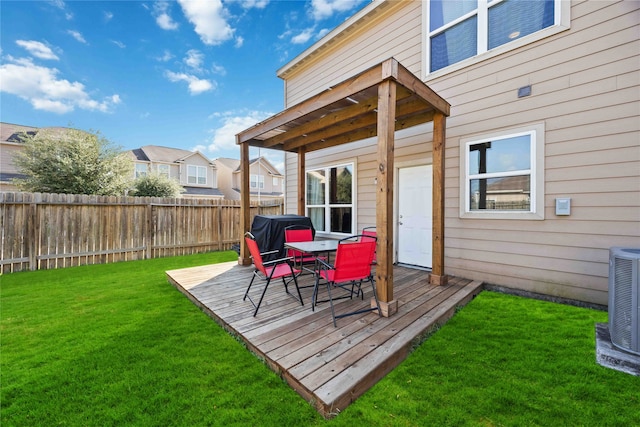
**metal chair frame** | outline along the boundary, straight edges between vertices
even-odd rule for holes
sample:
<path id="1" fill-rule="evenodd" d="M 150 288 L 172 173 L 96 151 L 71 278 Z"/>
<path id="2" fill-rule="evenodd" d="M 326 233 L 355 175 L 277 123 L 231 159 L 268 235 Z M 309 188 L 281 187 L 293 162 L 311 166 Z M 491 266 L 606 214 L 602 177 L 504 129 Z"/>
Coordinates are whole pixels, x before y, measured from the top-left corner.
<path id="1" fill-rule="evenodd" d="M 334 260 L 334 265 L 322 260 L 318 261 L 319 268 L 316 272 L 316 279 L 312 299 L 312 310 L 315 311 L 315 305 L 321 302 L 329 301 L 330 303 L 334 327 L 337 327 L 336 319 L 377 310 L 381 317 L 382 314 L 371 272 L 371 267 L 377 238 L 368 238 L 363 240 L 364 235 L 355 235 L 339 240 L 338 247 Z M 337 299 L 353 299 L 353 295 L 361 295 L 361 299 L 364 300 L 364 293 L 361 286 L 364 281 L 370 281 L 376 306 L 336 315 L 333 301 Z M 328 300 L 318 301 L 317 297 L 321 278 L 326 281 Z M 333 297 L 331 292 L 332 288 L 340 288 L 347 292 L 339 297 Z"/>
<path id="2" fill-rule="evenodd" d="M 287 256 L 292 258 L 293 267 L 298 269 L 301 271 L 299 275 L 305 270 L 314 275 L 317 265 L 317 259 L 327 259 L 324 257 L 318 257 L 314 254 L 306 253 L 292 249 L 287 249 Z M 303 225 L 292 225 L 285 228 L 285 243 L 312 241 L 314 240 L 313 232 L 311 227 Z M 311 269 L 305 267 L 305 265 L 313 264 L 313 268 Z M 301 288 L 313 287 L 313 285 L 303 286 Z"/>
<path id="3" fill-rule="evenodd" d="M 251 255 L 255 269 L 253 273 L 251 281 L 244 295 L 243 302 L 248 298 L 255 308 L 253 316 L 255 317 L 263 300 L 271 280 L 281 278 L 287 294 L 295 298 L 295 296 L 289 292 L 288 285 L 292 279 L 295 285 L 300 303 L 304 306 L 297 280 L 297 275 L 301 272 L 292 267 L 290 257 L 282 258 L 266 262 L 263 262 L 262 256 L 279 252 L 277 250 L 261 253 L 253 235 L 249 231 L 245 235 L 245 240 Z M 266 282 L 257 305 L 248 294 L 256 278 L 258 278 Z M 289 281 L 285 279 L 291 277 Z"/>

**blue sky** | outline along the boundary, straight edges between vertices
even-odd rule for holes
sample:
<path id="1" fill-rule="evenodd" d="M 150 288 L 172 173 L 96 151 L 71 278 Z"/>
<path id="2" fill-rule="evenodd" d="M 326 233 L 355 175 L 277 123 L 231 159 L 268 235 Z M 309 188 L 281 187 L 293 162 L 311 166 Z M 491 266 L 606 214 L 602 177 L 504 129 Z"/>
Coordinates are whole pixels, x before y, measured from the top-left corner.
<path id="1" fill-rule="evenodd" d="M 2 1 L 0 7 L 0 121 L 36 127 L 63 126 L 99 132 L 114 144 L 128 150 L 150 144 L 201 151 L 210 158 L 226 157 L 239 158 L 239 151 L 235 143 L 235 134 L 283 109 L 283 82 L 275 75 L 277 70 L 365 5 L 369 0 L 260 0 L 96 1 Z M 282 153 L 262 149 L 262 154 L 278 167 L 282 165 Z M 250 156 L 257 156 L 257 150 L 252 149 Z"/>

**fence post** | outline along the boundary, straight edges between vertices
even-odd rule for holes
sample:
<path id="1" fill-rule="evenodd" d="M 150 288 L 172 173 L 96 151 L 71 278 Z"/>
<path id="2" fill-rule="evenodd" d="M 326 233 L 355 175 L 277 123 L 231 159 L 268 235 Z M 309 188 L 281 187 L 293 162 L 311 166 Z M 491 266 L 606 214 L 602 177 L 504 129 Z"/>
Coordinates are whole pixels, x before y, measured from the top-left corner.
<path id="1" fill-rule="evenodd" d="M 145 259 L 151 259 L 153 254 L 152 252 L 153 232 L 153 207 L 152 202 L 149 197 L 147 200 L 146 214 L 145 241 Z"/>

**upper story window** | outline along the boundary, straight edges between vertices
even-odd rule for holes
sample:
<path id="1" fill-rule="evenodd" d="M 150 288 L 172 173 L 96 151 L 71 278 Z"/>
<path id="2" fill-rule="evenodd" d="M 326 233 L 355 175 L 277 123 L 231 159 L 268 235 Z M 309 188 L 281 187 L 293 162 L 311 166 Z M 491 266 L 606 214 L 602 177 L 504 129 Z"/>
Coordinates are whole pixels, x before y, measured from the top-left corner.
<path id="1" fill-rule="evenodd" d="M 354 206 L 355 194 L 354 163 L 334 166 L 306 171 L 306 210 L 317 232 L 352 234 L 354 221 L 353 215 L 355 211 Z"/>
<path id="2" fill-rule="evenodd" d="M 562 25 L 568 27 L 568 5 L 562 5 L 562 0 L 430 0 L 426 6 L 427 26 L 428 30 L 427 41 L 427 64 L 430 73 L 482 54 L 532 34 L 538 34 L 542 37 L 548 35 L 543 30 Z"/>
<path id="3" fill-rule="evenodd" d="M 136 163 L 135 166 L 135 178 L 141 177 L 142 176 L 146 176 L 148 172 L 148 168 L 147 164 L 141 163 Z"/>
<path id="4" fill-rule="evenodd" d="M 187 182 L 190 184 L 206 185 L 207 181 L 207 171 L 206 167 L 202 166 L 188 165 L 187 168 Z"/>
<path id="5" fill-rule="evenodd" d="M 279 180 L 278 177 L 273 177 L 272 180 L 272 184 L 274 188 L 277 188 L 279 184 Z"/>
<path id="6" fill-rule="evenodd" d="M 163 164 L 158 164 L 157 166 L 157 170 L 158 174 L 167 178 L 171 177 L 170 176 L 170 169 L 169 165 Z"/>
<path id="7" fill-rule="evenodd" d="M 532 126 L 491 135 L 473 137 L 461 140 L 461 158 L 464 163 L 464 181 L 461 186 L 464 190 L 461 202 L 461 213 L 463 217 L 542 219 L 544 214 L 543 147 L 543 137 L 544 131 L 542 125 L 532 125 Z"/>
<path id="8" fill-rule="evenodd" d="M 265 185 L 264 180 L 264 175 L 258 175 L 252 174 L 250 177 L 250 188 L 257 188 L 264 189 Z"/>

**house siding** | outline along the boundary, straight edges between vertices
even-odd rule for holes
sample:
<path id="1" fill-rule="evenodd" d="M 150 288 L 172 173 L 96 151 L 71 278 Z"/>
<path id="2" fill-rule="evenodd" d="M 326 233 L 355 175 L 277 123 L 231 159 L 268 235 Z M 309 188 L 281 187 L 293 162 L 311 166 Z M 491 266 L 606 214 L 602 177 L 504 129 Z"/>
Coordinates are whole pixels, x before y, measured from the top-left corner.
<path id="1" fill-rule="evenodd" d="M 608 284 L 608 249 L 612 246 L 640 246 L 640 79 L 639 2 L 575 1 L 571 3 L 571 29 L 448 73 L 427 77 L 426 83 L 451 104 L 451 115 L 447 119 L 445 162 L 445 271 L 449 274 L 523 290 L 606 305 Z M 477 135 L 497 132 L 533 124 L 544 124 L 544 221 L 460 218 L 461 165 L 459 140 Z M 287 105 L 292 105 L 392 55 L 416 75 L 422 75 L 422 5 L 416 1 L 395 3 L 352 34 L 345 37 L 309 62 L 288 71 L 286 78 Z M 375 223 L 375 138 L 355 143 L 307 154 L 307 168 L 353 159 L 357 159 L 357 229 Z M 428 124 L 396 133 L 395 164 L 431 164 L 432 127 Z M 286 155 L 286 212 L 296 212 L 296 155 Z M 571 197 L 572 211 L 568 217 L 554 215 L 556 197 Z M 531 85 L 531 96 L 518 98 L 518 88 Z"/>

